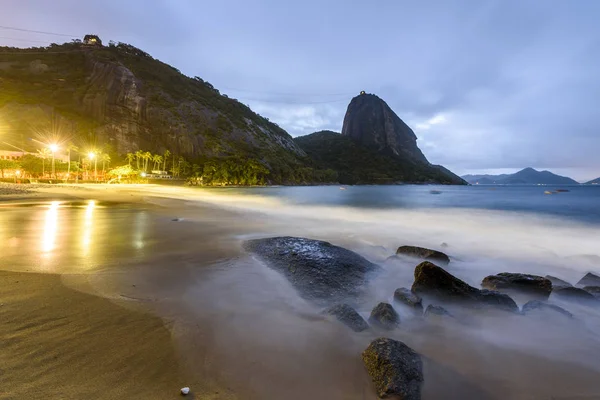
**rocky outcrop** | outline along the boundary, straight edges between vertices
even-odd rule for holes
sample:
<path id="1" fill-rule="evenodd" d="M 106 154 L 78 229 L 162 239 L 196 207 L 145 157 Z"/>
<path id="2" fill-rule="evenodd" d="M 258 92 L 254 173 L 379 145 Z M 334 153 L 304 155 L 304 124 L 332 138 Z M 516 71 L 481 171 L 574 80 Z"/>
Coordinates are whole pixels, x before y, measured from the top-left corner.
<path id="1" fill-rule="evenodd" d="M 552 284 L 550 280 L 540 276 L 516 273 L 505 273 L 507 272 L 485 277 L 482 282 L 482 287 L 493 290 L 504 291 L 512 291 L 526 293 L 546 300 L 552 291 Z"/>
<path id="2" fill-rule="evenodd" d="M 587 286 L 600 286 L 600 276 L 597 275 L 592 273 L 587 273 L 576 285 L 582 287 Z"/>
<path id="3" fill-rule="evenodd" d="M 426 309 L 424 313 L 425 318 L 426 317 L 434 316 L 452 316 L 450 312 L 449 312 L 444 308 L 443 307 L 430 304 Z"/>
<path id="4" fill-rule="evenodd" d="M 420 355 L 405 344 L 401 342 L 387 338 L 380 338 L 373 341 L 362 354 L 362 358 L 368 373 L 371 378 L 377 394 L 381 398 L 395 398 L 405 400 L 417 400 L 421 399 L 421 387 L 424 380 L 423 371 L 423 367 Z"/>
<path id="5" fill-rule="evenodd" d="M 469 285 L 465 282 L 455 277 L 443 269 L 428 261 L 424 261 L 415 268 L 414 275 L 415 280 L 412 286 L 411 290 L 421 296 L 425 296 L 445 302 L 461 305 L 475 307 L 491 307 L 509 311 L 519 311 L 516 303 L 507 295 L 494 291 L 480 290 Z"/>
<path id="6" fill-rule="evenodd" d="M 412 309 L 414 313 L 418 314 L 422 314 L 423 310 L 422 300 L 419 296 L 414 293 L 409 289 L 405 288 L 397 288 L 394 293 L 394 301 L 400 304 L 407 306 Z"/>
<path id="7" fill-rule="evenodd" d="M 553 289 L 564 287 L 569 287 L 573 286 L 569 283 L 556 277 L 548 275 L 544 277 L 549 280 L 552 284 Z"/>
<path id="8" fill-rule="evenodd" d="M 392 330 L 396 328 L 400 323 L 400 317 L 393 307 L 393 306 L 388 303 L 379 303 L 372 311 L 369 320 L 369 322 L 373 325 L 386 330 Z"/>
<path id="9" fill-rule="evenodd" d="M 272 268 L 283 274 L 300 294 L 304 298 L 318 304 L 328 306 L 338 303 L 346 303 L 355 304 L 361 297 L 367 278 L 372 274 L 377 272 L 381 268 L 354 252 L 331 244 L 327 242 L 303 238 L 291 237 L 274 237 L 247 241 L 244 248 L 255 254 Z"/>
<path id="10" fill-rule="evenodd" d="M 414 246 L 406 246 L 406 245 L 398 248 L 395 255 L 398 255 L 421 259 L 422 260 L 428 261 L 442 265 L 446 265 L 450 262 L 450 258 L 446 254 L 442 252 L 425 248 Z"/>
<path id="11" fill-rule="evenodd" d="M 596 305 L 600 305 L 600 301 L 598 301 L 594 295 L 583 289 L 574 287 L 564 287 L 552 291 L 552 295 L 563 300 L 584 303 Z"/>
<path id="12" fill-rule="evenodd" d="M 324 311 L 325 314 L 334 316 L 337 320 L 347 326 L 351 329 L 356 332 L 361 332 L 369 328 L 368 324 L 358 313 L 355 309 L 350 306 L 346 304 L 338 304 Z"/>
<path id="13" fill-rule="evenodd" d="M 522 314 L 529 314 L 537 312 L 544 312 L 549 311 L 553 313 L 558 313 L 570 318 L 573 318 L 573 316 L 570 312 L 566 310 L 561 307 L 541 301 L 537 300 L 532 300 L 523 305 L 522 310 Z"/>
<path id="14" fill-rule="evenodd" d="M 353 98 L 348 106 L 343 123 L 342 134 L 367 147 L 373 148 L 379 152 L 387 153 L 407 159 L 422 163 L 429 163 L 417 145 L 417 138 L 411 128 L 407 126 L 381 98 L 372 94 L 362 94 Z"/>

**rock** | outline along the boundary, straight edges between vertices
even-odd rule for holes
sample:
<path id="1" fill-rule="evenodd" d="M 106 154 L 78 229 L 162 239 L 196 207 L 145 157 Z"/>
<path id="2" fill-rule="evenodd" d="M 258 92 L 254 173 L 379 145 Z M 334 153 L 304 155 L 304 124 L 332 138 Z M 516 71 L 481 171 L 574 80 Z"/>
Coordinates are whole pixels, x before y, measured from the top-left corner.
<path id="1" fill-rule="evenodd" d="M 426 317 L 427 317 L 431 315 L 446 316 L 452 316 L 446 309 L 440 306 L 436 306 L 431 304 L 426 308 L 424 315 Z"/>
<path id="2" fill-rule="evenodd" d="M 585 286 L 583 289 L 589 293 L 590 293 L 595 296 L 595 297 L 600 299 L 600 286 Z"/>
<path id="3" fill-rule="evenodd" d="M 514 312 L 519 311 L 516 303 L 507 295 L 492 291 L 484 290 L 480 290 L 469 285 L 463 281 L 455 277 L 443 269 L 428 261 L 424 261 L 416 267 L 414 272 L 415 280 L 412 286 L 412 291 L 419 295 L 431 297 L 444 302 L 448 302 L 461 305 L 480 307 L 491 307 Z"/>
<path id="4" fill-rule="evenodd" d="M 189 394 L 190 390 L 190 388 L 188 387 L 183 387 L 185 388 L 181 388 L 180 393 L 181 391 L 181 394 L 185 396 L 185 395 Z"/>
<path id="5" fill-rule="evenodd" d="M 596 275 L 592 273 L 587 273 L 577 284 L 577 286 L 600 286 L 600 276 Z"/>
<path id="6" fill-rule="evenodd" d="M 588 303 L 600 304 L 594 295 L 583 289 L 574 287 L 566 287 L 562 288 L 556 289 L 552 291 L 553 296 L 555 296 L 561 299 L 569 301 L 581 302 Z"/>
<path id="7" fill-rule="evenodd" d="M 553 289 L 563 287 L 570 287 L 573 286 L 569 283 L 556 277 L 548 275 L 546 275 L 545 278 L 551 281 Z"/>
<path id="8" fill-rule="evenodd" d="M 552 290 L 552 284 L 550 280 L 540 276 L 516 273 L 507 273 L 506 272 L 485 277 L 482 282 L 482 287 L 489 289 L 502 291 L 511 290 L 531 294 L 547 300 Z"/>
<path id="9" fill-rule="evenodd" d="M 400 318 L 398 314 L 393 307 L 393 306 L 388 303 L 384 303 L 380 303 L 373 309 L 369 318 L 369 322 L 373 325 L 388 330 L 392 330 L 396 328 L 400 323 Z"/>
<path id="10" fill-rule="evenodd" d="M 449 257 L 445 254 L 441 252 L 434 250 L 429 249 L 415 246 L 402 246 L 397 249 L 396 254 L 416 258 L 422 259 L 427 261 L 434 262 L 445 265 L 447 265 L 450 261 Z"/>
<path id="11" fill-rule="evenodd" d="M 396 398 L 404 400 L 417 400 L 421 399 L 421 387 L 424 380 L 421 356 L 405 344 L 401 342 L 387 338 L 378 338 L 372 342 L 362 353 L 362 358 L 368 373 L 371 378 L 376 390 L 377 395 L 381 398 Z"/>
<path id="12" fill-rule="evenodd" d="M 357 311 L 350 306 L 346 304 L 338 304 L 324 311 L 329 315 L 335 316 L 337 320 L 341 322 L 356 332 L 360 332 L 365 330 L 369 328 L 368 323 L 359 315 Z"/>
<path id="13" fill-rule="evenodd" d="M 522 310 L 522 314 L 527 314 L 538 311 L 550 311 L 559 313 L 570 318 L 573 318 L 573 316 L 570 312 L 566 310 L 561 307 L 541 301 L 537 300 L 532 300 L 523 305 Z"/>
<path id="14" fill-rule="evenodd" d="M 413 309 L 416 313 L 420 314 L 423 312 L 422 299 L 417 295 L 410 290 L 406 288 L 398 288 L 394 293 L 394 301 L 400 303 L 409 307 Z"/>
<path id="15" fill-rule="evenodd" d="M 361 256 L 351 251 L 323 241 L 292 237 L 275 237 L 263 239 L 250 240 L 245 243 L 245 248 L 266 262 L 268 266 L 282 273 L 299 293 L 304 298 L 320 305 L 330 306 L 339 303 L 355 303 L 361 296 L 366 282 L 369 276 L 379 271 L 380 267 L 370 262 Z"/>

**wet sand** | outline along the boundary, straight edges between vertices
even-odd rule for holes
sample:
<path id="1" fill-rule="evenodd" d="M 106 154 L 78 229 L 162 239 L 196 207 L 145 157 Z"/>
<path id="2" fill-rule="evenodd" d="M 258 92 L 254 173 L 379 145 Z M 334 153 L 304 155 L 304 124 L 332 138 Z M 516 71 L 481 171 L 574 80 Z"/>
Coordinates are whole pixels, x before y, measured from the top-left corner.
<path id="1" fill-rule="evenodd" d="M 38 196 L 48 196 L 54 200 L 27 207 L 26 197 L 0 207 L 0 269 L 13 271 L 0 274 L 0 322 L 3 347 L 0 357 L 3 382 L 1 398 L 34 397 L 108 399 L 132 397 L 152 399 L 176 398 L 181 386 L 190 386 L 195 399 L 293 399 L 362 400 L 376 397 L 359 355 L 373 338 L 383 335 L 402 340 L 424 356 L 425 376 L 423 399 L 600 399 L 600 313 L 566 305 L 584 323 L 568 323 L 548 317 L 524 320 L 522 316 L 475 316 L 467 323 L 417 321 L 404 312 L 401 330 L 392 333 L 368 332 L 357 334 L 320 315 L 320 310 L 302 300 L 284 278 L 243 252 L 240 245 L 245 238 L 269 235 L 297 235 L 329 240 L 357 251 L 375 262 L 382 262 L 399 239 L 367 221 L 321 221 L 325 214 L 293 208 L 293 215 L 274 215 L 282 207 L 259 199 L 215 198 L 212 191 L 154 187 L 93 187 L 39 189 Z M 386 268 L 386 273 L 372 283 L 372 301 L 360 312 L 366 317 L 374 303 L 389 300 L 396 287 L 411 285 L 413 264 L 403 264 Z M 489 271 L 500 272 L 506 260 L 496 263 L 475 260 L 476 271 L 466 256 L 466 261 L 449 265 L 450 271 L 475 285 Z M 463 256 L 457 246 L 451 251 Z M 569 270 L 573 277 L 582 272 Z"/>

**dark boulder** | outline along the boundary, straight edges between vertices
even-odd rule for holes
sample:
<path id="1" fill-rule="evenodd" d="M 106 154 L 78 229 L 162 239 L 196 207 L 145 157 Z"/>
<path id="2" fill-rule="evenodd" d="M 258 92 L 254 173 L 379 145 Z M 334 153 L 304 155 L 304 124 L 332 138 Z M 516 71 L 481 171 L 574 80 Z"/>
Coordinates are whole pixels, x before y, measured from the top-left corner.
<path id="1" fill-rule="evenodd" d="M 431 304 L 426 308 L 424 315 L 426 317 L 427 317 L 431 315 L 444 316 L 452 316 L 450 312 L 449 312 L 444 308 L 440 306 L 436 306 Z"/>
<path id="2" fill-rule="evenodd" d="M 548 275 L 546 275 L 545 278 L 551 281 L 553 289 L 564 287 L 570 287 L 573 286 L 569 283 L 556 277 Z"/>
<path id="3" fill-rule="evenodd" d="M 592 273 L 587 273 L 577 284 L 577 286 L 583 286 L 581 287 L 588 286 L 600 286 L 600 276 L 596 275 Z"/>
<path id="4" fill-rule="evenodd" d="M 412 291 L 419 295 L 431 297 L 441 301 L 468 306 L 483 307 L 487 306 L 504 310 L 516 312 L 518 308 L 515 302 L 508 296 L 497 292 L 485 290 L 480 290 L 469 285 L 465 282 L 455 277 L 440 267 L 427 261 L 418 264 L 414 273 L 415 280 L 412 286 Z"/>
<path id="5" fill-rule="evenodd" d="M 330 315 L 334 316 L 337 320 L 344 324 L 356 332 L 360 332 L 365 330 L 369 328 L 368 323 L 360 316 L 356 310 L 350 306 L 346 304 L 338 304 L 324 311 L 324 313 Z"/>
<path id="6" fill-rule="evenodd" d="M 372 311 L 370 316 L 369 321 L 372 325 L 388 330 L 392 330 L 396 328 L 400 323 L 400 317 L 393 307 L 393 306 L 388 303 L 379 303 Z"/>
<path id="7" fill-rule="evenodd" d="M 566 287 L 553 290 L 552 295 L 563 300 L 570 301 L 588 303 L 596 304 L 600 304 L 598 300 L 594 295 L 583 289 L 574 287 Z"/>
<path id="8" fill-rule="evenodd" d="M 361 256 L 351 251 L 323 241 L 292 237 L 275 237 L 270 238 L 251 240 L 245 243 L 245 248 L 266 262 L 268 266 L 282 273 L 290 282 L 303 298 L 310 300 L 321 305 L 332 305 L 336 303 L 355 303 L 361 296 L 368 277 L 380 270 L 380 267 L 370 262 Z"/>
<path id="9" fill-rule="evenodd" d="M 396 250 L 396 255 L 406 256 L 420 259 L 444 265 L 447 265 L 450 261 L 449 257 L 445 254 L 439 251 L 429 249 L 415 246 L 401 246 Z"/>
<path id="10" fill-rule="evenodd" d="M 548 279 L 540 276 L 516 273 L 505 273 L 507 272 L 485 277 L 482 282 L 482 287 L 489 289 L 501 291 L 512 291 L 530 294 L 540 298 L 547 299 L 552 290 L 552 282 Z"/>
<path id="11" fill-rule="evenodd" d="M 371 378 L 376 390 L 377 395 L 381 398 L 395 398 L 405 400 L 417 400 L 421 399 L 421 392 L 422 382 L 424 381 L 422 361 L 420 355 L 405 344 L 401 342 L 387 338 L 378 338 L 372 342 L 362 353 L 362 358 L 368 373 Z"/>
<path id="12" fill-rule="evenodd" d="M 585 286 L 587 287 L 582 288 L 589 293 L 590 293 L 595 296 L 595 297 L 600 299 L 600 286 Z"/>
<path id="13" fill-rule="evenodd" d="M 405 305 L 413 309 L 416 313 L 421 314 L 423 311 L 422 299 L 418 295 L 414 293 L 410 290 L 406 288 L 398 288 L 394 293 L 394 301 L 401 304 Z"/>
<path id="14" fill-rule="evenodd" d="M 570 312 L 566 310 L 561 307 L 541 301 L 537 300 L 532 300 L 523 305 L 522 310 L 522 314 L 529 314 L 533 312 L 542 311 L 549 311 L 559 313 L 570 318 L 573 318 L 573 316 Z"/>

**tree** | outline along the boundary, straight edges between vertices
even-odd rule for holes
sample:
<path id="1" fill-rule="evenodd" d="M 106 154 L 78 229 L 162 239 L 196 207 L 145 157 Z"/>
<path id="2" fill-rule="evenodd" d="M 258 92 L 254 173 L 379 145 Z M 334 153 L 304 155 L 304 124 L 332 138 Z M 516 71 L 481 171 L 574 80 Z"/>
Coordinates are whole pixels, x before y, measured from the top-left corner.
<path id="1" fill-rule="evenodd" d="M 171 154 L 172 153 L 168 150 L 165 150 L 163 157 L 163 171 L 167 171 L 166 166 L 168 158 Z"/>
<path id="2" fill-rule="evenodd" d="M 79 150 L 77 146 L 76 147 L 73 143 L 69 143 L 67 147 L 68 153 L 68 169 L 67 174 L 69 177 L 71 170 L 71 152 L 72 150 L 77 151 Z"/>
<path id="3" fill-rule="evenodd" d="M 1 177 L 4 178 L 4 172 L 5 170 L 16 169 L 18 168 L 18 164 L 16 161 L 12 160 L 4 159 L 0 159 L 0 167 Z"/>
<path id="4" fill-rule="evenodd" d="M 155 155 L 153 155 L 152 160 L 154 164 L 153 169 L 156 170 L 162 165 L 162 163 L 163 157 L 157 154 Z"/>
<path id="5" fill-rule="evenodd" d="M 147 171 L 149 162 L 152 158 L 152 154 L 151 153 L 147 151 L 148 152 L 144 152 L 142 156 L 144 161 L 144 171 Z"/>
<path id="6" fill-rule="evenodd" d="M 52 153 L 49 149 L 44 147 L 45 148 L 39 149 L 38 148 L 37 154 L 38 152 L 37 157 L 41 158 L 42 160 L 42 176 L 45 176 L 45 160 L 51 157 Z"/>
<path id="7" fill-rule="evenodd" d="M 137 170 L 140 170 L 140 160 L 144 159 L 143 158 L 144 152 L 140 150 L 139 150 L 135 152 L 135 154 Z"/>
<path id="8" fill-rule="evenodd" d="M 132 153 L 127 153 L 126 157 L 128 162 L 128 165 L 131 166 L 131 164 L 135 158 L 135 155 Z"/>
<path id="9" fill-rule="evenodd" d="M 106 166 L 107 164 L 110 165 L 111 158 L 109 154 L 107 153 L 103 153 L 101 157 L 102 161 L 102 172 L 104 176 Z"/>

